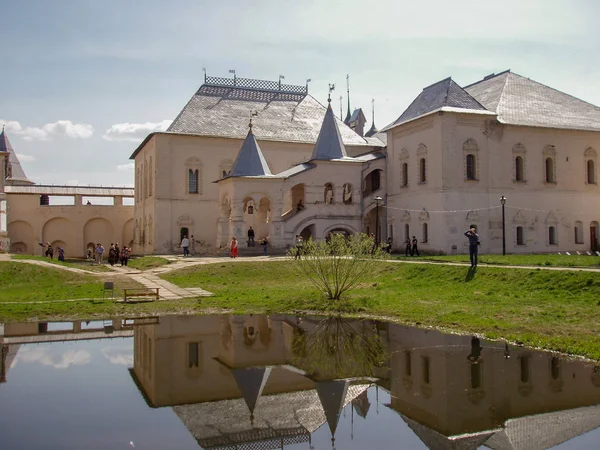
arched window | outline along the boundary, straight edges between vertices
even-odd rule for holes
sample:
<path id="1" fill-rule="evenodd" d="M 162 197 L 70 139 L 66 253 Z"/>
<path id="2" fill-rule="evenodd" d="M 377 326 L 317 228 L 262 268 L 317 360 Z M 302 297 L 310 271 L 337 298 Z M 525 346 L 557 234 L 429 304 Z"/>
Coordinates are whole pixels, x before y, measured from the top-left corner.
<path id="1" fill-rule="evenodd" d="M 189 230 L 187 227 L 183 227 L 181 228 L 180 229 L 180 242 L 185 237 L 189 237 Z"/>
<path id="2" fill-rule="evenodd" d="M 372 191 L 375 191 L 380 189 L 381 185 L 380 170 L 376 170 L 372 172 Z"/>
<path id="3" fill-rule="evenodd" d="M 222 175 L 222 179 L 223 178 L 227 177 L 228 173 L 226 170 L 222 170 L 221 177 Z"/>
<path id="4" fill-rule="evenodd" d="M 407 187 L 408 185 L 408 165 L 407 163 L 403 163 L 402 165 L 402 169 L 401 186 L 403 187 Z"/>
<path id="5" fill-rule="evenodd" d="M 196 194 L 199 192 L 198 187 L 198 179 L 199 173 L 198 169 L 192 170 L 194 169 L 188 169 L 188 193 L 192 194 Z"/>
<path id="6" fill-rule="evenodd" d="M 556 245 L 557 243 L 556 234 L 556 230 L 555 226 L 550 226 L 548 229 L 548 241 L 549 245 Z"/>
<path id="7" fill-rule="evenodd" d="M 517 246 L 518 245 L 525 245 L 524 228 L 521 226 L 517 226 L 516 229 Z"/>
<path id="8" fill-rule="evenodd" d="M 426 183 L 427 180 L 426 175 L 426 160 L 425 158 L 421 158 L 419 162 L 419 182 L 422 183 Z"/>
<path id="9" fill-rule="evenodd" d="M 405 239 L 410 239 L 410 229 L 409 224 L 405 224 L 404 230 L 405 232 Z"/>
<path id="10" fill-rule="evenodd" d="M 421 243 L 427 243 L 428 241 L 428 225 L 427 223 L 423 223 L 422 226 L 422 236 Z"/>
<path id="11" fill-rule="evenodd" d="M 520 182 L 524 181 L 524 162 L 522 157 L 518 155 L 515 159 L 515 181 Z"/>
<path id="12" fill-rule="evenodd" d="M 583 223 L 580 221 L 576 221 L 574 227 L 575 244 L 582 244 L 584 243 L 583 232 Z"/>
<path id="13" fill-rule="evenodd" d="M 547 183 L 553 183 L 555 182 L 554 171 L 554 161 L 551 157 L 547 157 L 545 161 L 545 179 Z"/>
<path id="14" fill-rule="evenodd" d="M 586 165 L 587 167 L 587 183 L 590 184 L 596 184 L 596 180 L 595 165 L 594 160 L 590 159 L 591 160 L 588 160 Z"/>
<path id="15" fill-rule="evenodd" d="M 477 179 L 476 174 L 476 162 L 475 155 L 471 154 L 467 154 L 466 157 L 466 179 L 469 180 L 475 180 Z"/>
<path id="16" fill-rule="evenodd" d="M 325 204 L 334 204 L 334 191 L 333 186 L 330 182 L 325 185 L 324 194 L 324 200 Z"/>
<path id="17" fill-rule="evenodd" d="M 153 170 L 152 157 L 150 157 L 149 160 L 149 168 L 148 187 L 148 194 L 151 198 L 152 197 L 153 193 Z"/>
<path id="18" fill-rule="evenodd" d="M 346 182 L 343 186 L 343 203 L 346 204 L 352 204 L 352 185 Z"/>

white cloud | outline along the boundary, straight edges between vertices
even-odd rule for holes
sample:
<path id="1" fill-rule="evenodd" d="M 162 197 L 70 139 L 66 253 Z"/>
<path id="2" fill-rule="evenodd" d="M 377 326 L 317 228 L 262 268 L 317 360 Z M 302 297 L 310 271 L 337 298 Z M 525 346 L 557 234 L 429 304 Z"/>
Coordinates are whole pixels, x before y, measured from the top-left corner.
<path id="1" fill-rule="evenodd" d="M 35 157 L 34 156 L 17 153 L 16 154 L 16 155 L 20 161 L 21 162 L 31 162 L 35 161 Z"/>
<path id="2" fill-rule="evenodd" d="M 92 125 L 74 123 L 69 120 L 60 120 L 56 122 L 46 124 L 41 127 L 24 127 L 17 121 L 4 120 L 0 119 L 0 124 L 5 125 L 7 133 L 20 136 L 29 141 L 48 141 L 55 137 L 68 137 L 72 139 L 85 139 L 89 138 L 93 135 L 94 129 Z"/>
<path id="3" fill-rule="evenodd" d="M 132 349 L 118 348 L 114 348 L 109 347 L 101 349 L 101 353 L 108 359 L 110 363 L 116 365 L 120 365 L 133 366 L 133 356 Z"/>
<path id="4" fill-rule="evenodd" d="M 134 170 L 135 165 L 133 162 L 131 163 L 121 165 L 117 165 L 116 170 L 120 172 L 133 172 Z"/>
<path id="5" fill-rule="evenodd" d="M 71 350 L 61 353 L 54 351 L 50 348 L 44 347 L 30 348 L 32 347 L 26 347 L 20 349 L 11 367 L 15 367 L 18 361 L 25 364 L 38 363 L 45 366 L 51 366 L 57 369 L 65 369 L 72 365 L 83 365 L 91 363 L 91 353 L 85 350 Z"/>
<path id="6" fill-rule="evenodd" d="M 131 123 L 125 123 L 115 124 L 110 127 L 103 136 L 104 139 L 110 141 L 128 141 L 137 142 L 143 139 L 148 134 L 157 131 L 165 131 L 172 122 L 171 120 L 162 120 L 161 122 Z"/>

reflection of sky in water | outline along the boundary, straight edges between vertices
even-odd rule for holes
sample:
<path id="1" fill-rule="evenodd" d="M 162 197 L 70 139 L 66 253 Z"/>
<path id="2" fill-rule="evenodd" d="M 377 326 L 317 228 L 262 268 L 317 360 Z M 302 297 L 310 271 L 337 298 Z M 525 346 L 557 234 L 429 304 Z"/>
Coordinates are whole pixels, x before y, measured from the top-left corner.
<path id="1" fill-rule="evenodd" d="M 0 384 L 0 448 L 9 450 L 62 449 L 84 449 L 89 450 L 131 448 L 129 443 L 134 441 L 136 449 L 200 449 L 199 445 L 170 407 L 152 409 L 148 406 L 127 370 L 133 366 L 133 338 L 115 338 L 103 340 L 21 345 L 8 373 L 6 383 Z M 384 389 L 372 387 L 366 392 L 370 405 L 366 419 L 361 417 L 350 403 L 344 409 L 337 425 L 335 446 L 338 450 L 389 449 L 427 449 L 425 445 L 396 411 L 386 406 L 393 400 Z M 600 441 L 600 428 L 561 444 L 556 448 L 566 450 L 579 450 L 597 448 Z M 331 449 L 331 433 L 325 422 L 311 435 L 314 450 Z M 308 449 L 308 442 L 284 447 L 291 450 Z M 102 321 L 89 325 L 96 328 Z M 463 353 L 467 354 L 469 349 L 465 347 Z"/>

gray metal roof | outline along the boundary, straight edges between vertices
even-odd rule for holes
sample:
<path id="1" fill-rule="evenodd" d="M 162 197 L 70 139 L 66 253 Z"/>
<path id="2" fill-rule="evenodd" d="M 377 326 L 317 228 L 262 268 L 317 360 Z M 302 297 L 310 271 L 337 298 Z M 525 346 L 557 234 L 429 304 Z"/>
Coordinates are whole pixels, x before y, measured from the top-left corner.
<path id="1" fill-rule="evenodd" d="M 351 122 L 357 121 L 360 117 L 360 115 L 365 122 L 366 120 L 366 118 L 362 110 L 362 108 L 359 108 L 354 110 L 348 122 L 350 123 Z"/>
<path id="2" fill-rule="evenodd" d="M 347 157 L 347 155 L 342 137 L 337 122 L 330 104 L 329 103 L 311 158 L 313 160 L 326 160 L 337 159 Z"/>
<path id="3" fill-rule="evenodd" d="M 584 101 L 512 72 L 506 71 L 499 74 L 486 77 L 482 80 L 464 88 L 469 94 L 475 98 L 488 109 L 497 113 L 499 122 L 509 124 L 527 126 L 584 130 L 600 131 L 600 108 Z"/>
<path id="4" fill-rule="evenodd" d="M 425 88 L 394 123 L 386 128 L 403 123 L 445 107 L 477 111 L 486 111 L 486 108 L 450 78 L 447 78 Z"/>
<path id="5" fill-rule="evenodd" d="M 7 152 L 9 153 L 9 170 L 6 175 L 6 182 L 11 185 L 16 184 L 20 184 L 29 185 L 34 183 L 28 179 L 17 156 L 12 147 L 4 130 L 4 128 L 0 134 L 0 151 Z"/>
<path id="6" fill-rule="evenodd" d="M 315 165 L 317 164 L 309 163 L 301 163 L 286 170 L 277 174 L 278 177 L 289 178 L 295 175 L 302 173 L 311 169 L 318 166 Z"/>
<path id="7" fill-rule="evenodd" d="M 7 194 L 29 194 L 65 196 L 80 195 L 94 197 L 92 196 L 103 197 L 117 196 L 128 197 L 134 197 L 134 188 L 122 187 L 73 186 L 60 186 L 38 185 L 12 185 L 4 187 Z"/>
<path id="8" fill-rule="evenodd" d="M 254 136 L 252 127 L 248 132 L 229 174 L 232 177 L 255 176 L 267 176 L 272 175 L 265 158 Z"/>
<path id="9" fill-rule="evenodd" d="M 257 111 L 259 116 L 255 118 L 253 132 L 259 140 L 312 143 L 316 141 L 326 108 L 311 96 L 305 93 L 284 92 L 270 89 L 257 88 L 253 89 L 237 86 L 227 86 L 212 84 L 205 84 L 200 87 L 170 126 L 167 131 L 172 132 L 216 137 L 243 138 L 246 134 L 248 117 L 252 111 Z M 339 123 L 341 135 L 346 145 L 369 145 L 364 139 L 336 118 Z"/>

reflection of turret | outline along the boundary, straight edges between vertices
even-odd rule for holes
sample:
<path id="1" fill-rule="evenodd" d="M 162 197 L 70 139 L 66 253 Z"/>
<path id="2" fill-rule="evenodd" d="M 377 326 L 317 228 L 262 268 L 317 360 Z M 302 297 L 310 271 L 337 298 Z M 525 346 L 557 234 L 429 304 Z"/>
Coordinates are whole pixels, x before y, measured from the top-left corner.
<path id="1" fill-rule="evenodd" d="M 232 370 L 232 374 L 235 379 L 237 385 L 240 390 L 245 401 L 249 409 L 251 416 L 251 422 L 253 422 L 254 416 L 254 412 L 258 399 L 261 395 L 271 372 L 271 368 L 260 368 L 256 368 L 236 369 Z"/>

